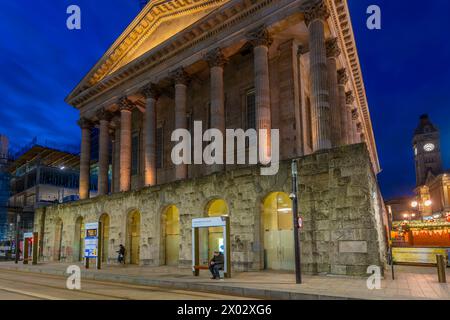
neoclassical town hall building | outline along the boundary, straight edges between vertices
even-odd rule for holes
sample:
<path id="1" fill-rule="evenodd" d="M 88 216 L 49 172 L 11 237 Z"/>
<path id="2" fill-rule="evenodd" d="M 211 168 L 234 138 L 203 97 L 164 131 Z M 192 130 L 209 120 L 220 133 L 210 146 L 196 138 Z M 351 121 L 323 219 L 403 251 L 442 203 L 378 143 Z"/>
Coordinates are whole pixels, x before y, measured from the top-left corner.
<path id="1" fill-rule="evenodd" d="M 79 110 L 81 134 L 80 201 L 46 208 L 36 213 L 35 226 L 42 240 L 42 260 L 81 261 L 83 256 L 84 223 L 102 221 L 103 261 L 114 264 L 119 243 L 127 247 L 126 261 L 132 264 L 189 266 L 191 262 L 191 222 L 193 218 L 225 215 L 230 217 L 232 269 L 238 271 L 270 269 L 291 271 L 294 265 L 292 207 L 289 195 L 291 188 L 291 159 L 298 159 L 300 212 L 305 223 L 301 231 L 303 271 L 311 273 L 364 274 L 368 265 L 383 265 L 385 248 L 384 209 L 376 179 L 379 165 L 367 101 L 346 0 L 156 0 L 150 2 L 65 100 Z M 192 132 L 194 121 L 201 121 L 204 129 L 280 129 L 280 170 L 275 176 L 261 176 L 258 166 L 230 165 L 173 164 L 171 133 L 181 127 Z M 99 127 L 98 197 L 89 198 L 91 130 Z M 210 228 L 201 233 L 201 262 L 206 264 L 208 256 L 221 245 L 221 230 Z"/>

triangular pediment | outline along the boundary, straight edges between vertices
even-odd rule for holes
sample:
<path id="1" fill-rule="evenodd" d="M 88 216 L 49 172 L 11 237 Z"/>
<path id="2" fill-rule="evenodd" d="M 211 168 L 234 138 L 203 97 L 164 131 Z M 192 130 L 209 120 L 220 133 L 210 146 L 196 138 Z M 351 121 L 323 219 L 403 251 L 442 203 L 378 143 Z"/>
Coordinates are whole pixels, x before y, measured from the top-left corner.
<path id="1" fill-rule="evenodd" d="M 155 0 L 149 2 L 146 6 L 91 70 L 72 93 L 75 94 L 85 88 L 93 86 L 109 75 L 166 41 L 181 31 L 187 28 L 230 0 Z"/>

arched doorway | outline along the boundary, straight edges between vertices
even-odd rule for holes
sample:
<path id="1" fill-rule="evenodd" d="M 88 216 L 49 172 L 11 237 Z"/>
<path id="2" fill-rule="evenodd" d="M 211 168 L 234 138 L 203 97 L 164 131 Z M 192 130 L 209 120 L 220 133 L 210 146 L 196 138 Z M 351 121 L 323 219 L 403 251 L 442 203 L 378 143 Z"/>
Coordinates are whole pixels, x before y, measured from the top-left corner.
<path id="1" fill-rule="evenodd" d="M 83 261 L 84 255 L 84 242 L 85 234 L 84 221 L 83 217 L 78 217 L 75 223 L 74 237 L 73 250 L 73 256 L 75 261 Z"/>
<path id="2" fill-rule="evenodd" d="M 54 252 L 54 260 L 56 261 L 60 261 L 61 259 L 62 238 L 63 226 L 63 222 L 61 218 L 59 218 L 56 220 L 55 227 L 55 233 Z"/>
<path id="3" fill-rule="evenodd" d="M 263 202 L 263 211 L 262 215 L 264 235 L 264 261 L 265 269 L 280 270 L 294 270 L 295 261 L 294 254 L 293 216 L 292 215 L 292 202 L 287 193 L 281 192 L 273 192 L 266 197 Z"/>
<path id="4" fill-rule="evenodd" d="M 108 214 L 102 214 L 99 220 L 101 224 L 101 234 L 103 239 L 102 240 L 102 262 L 108 262 L 109 252 L 109 234 L 110 222 L 110 218 Z"/>
<path id="5" fill-rule="evenodd" d="M 130 264 L 139 264 L 140 258 L 140 221 L 141 219 L 139 211 L 135 210 L 129 213 L 127 219 L 127 232 L 126 255 L 126 261 Z"/>
<path id="6" fill-rule="evenodd" d="M 209 260 L 213 255 L 213 251 L 219 251 L 223 245 L 223 227 L 209 227 L 208 230 L 208 245 L 207 252 Z M 222 199 L 215 199 L 208 203 L 206 212 L 209 217 L 228 216 L 229 212 L 227 203 Z"/>
<path id="7" fill-rule="evenodd" d="M 164 214 L 165 222 L 164 220 L 165 232 L 165 264 L 174 266 L 178 265 L 179 261 L 179 255 L 180 233 L 180 228 L 179 224 L 180 220 L 179 211 L 175 205 L 171 205 L 165 210 Z"/>

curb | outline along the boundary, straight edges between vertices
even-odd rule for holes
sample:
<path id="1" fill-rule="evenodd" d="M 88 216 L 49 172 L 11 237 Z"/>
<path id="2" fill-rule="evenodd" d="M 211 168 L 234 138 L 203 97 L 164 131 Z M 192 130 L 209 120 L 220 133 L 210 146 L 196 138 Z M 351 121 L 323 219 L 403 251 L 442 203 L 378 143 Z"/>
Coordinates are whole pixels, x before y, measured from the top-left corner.
<path id="1" fill-rule="evenodd" d="M 341 296 L 326 295 L 313 293 L 304 293 L 288 291 L 243 287 L 239 287 L 216 284 L 209 284 L 182 282 L 175 280 L 147 278 L 139 276 L 131 276 L 106 273 L 104 274 L 94 273 L 82 270 L 82 277 L 89 280 L 111 282 L 147 286 L 151 286 L 171 289 L 195 291 L 219 294 L 224 294 L 252 298 L 272 300 L 362 300 L 356 298 Z M 0 267 L 0 269 L 22 272 L 62 276 L 68 276 L 64 270 L 23 267 L 9 267 Z"/>

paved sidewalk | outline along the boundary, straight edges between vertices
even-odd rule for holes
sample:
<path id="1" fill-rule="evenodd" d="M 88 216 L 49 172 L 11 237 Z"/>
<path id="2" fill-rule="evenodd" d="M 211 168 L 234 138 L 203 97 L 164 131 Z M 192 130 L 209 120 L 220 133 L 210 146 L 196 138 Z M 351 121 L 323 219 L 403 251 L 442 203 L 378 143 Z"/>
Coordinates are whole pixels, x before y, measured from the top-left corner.
<path id="1" fill-rule="evenodd" d="M 387 272 L 379 290 L 367 290 L 366 279 L 336 276 L 303 276 L 304 283 L 300 285 L 295 285 L 295 277 L 293 273 L 273 272 L 269 271 L 259 272 L 234 273 L 232 279 L 218 280 L 210 280 L 208 271 L 202 271 L 200 277 L 194 277 L 189 268 L 134 266 L 107 265 L 101 270 L 90 269 L 86 270 L 82 268 L 82 278 L 104 281 L 110 281 L 172 288 L 234 295 L 258 298 L 273 299 L 391 299 L 399 300 L 430 299 L 450 300 L 450 283 L 444 284 L 438 284 L 436 268 L 426 267 L 396 266 L 395 270 L 396 280 L 392 281 L 390 271 Z M 35 266 L 20 263 L 16 265 L 12 262 L 0 262 L 0 269 L 19 270 L 26 272 L 37 272 L 47 274 L 65 275 L 65 271 L 69 263 L 41 263 Z"/>

